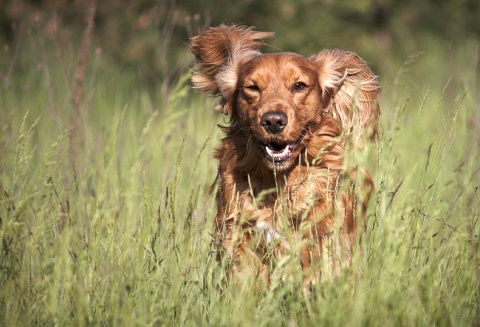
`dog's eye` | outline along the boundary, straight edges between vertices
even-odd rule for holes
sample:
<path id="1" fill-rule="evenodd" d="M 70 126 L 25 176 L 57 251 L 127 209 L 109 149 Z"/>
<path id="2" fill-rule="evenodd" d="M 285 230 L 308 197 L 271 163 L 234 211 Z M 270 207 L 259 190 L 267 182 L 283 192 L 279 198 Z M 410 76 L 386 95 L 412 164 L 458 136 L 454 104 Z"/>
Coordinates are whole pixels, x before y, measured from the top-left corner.
<path id="1" fill-rule="evenodd" d="M 257 85 L 253 84 L 252 85 L 248 85 L 244 87 L 244 89 L 248 89 L 248 90 L 257 92 L 260 91 L 259 87 Z"/>
<path id="2" fill-rule="evenodd" d="M 307 88 L 308 87 L 305 83 L 301 82 L 297 82 L 293 85 L 292 90 L 292 92 L 298 92 L 303 90 Z"/>

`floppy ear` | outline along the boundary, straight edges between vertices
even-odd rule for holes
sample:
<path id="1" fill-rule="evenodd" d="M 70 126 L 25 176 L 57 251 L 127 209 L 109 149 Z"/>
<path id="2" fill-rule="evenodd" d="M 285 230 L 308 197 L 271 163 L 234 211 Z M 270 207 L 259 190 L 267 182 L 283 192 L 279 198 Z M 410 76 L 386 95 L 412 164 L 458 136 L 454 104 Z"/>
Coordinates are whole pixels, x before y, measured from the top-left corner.
<path id="1" fill-rule="evenodd" d="M 376 77 L 362 59 L 354 53 L 335 49 L 336 50 L 324 50 L 317 55 L 311 58 L 313 62 L 317 63 L 321 88 L 324 96 L 325 103 L 328 103 L 323 114 L 331 116 L 339 121 L 345 134 L 350 137 L 351 142 L 361 147 L 366 138 L 375 138 L 377 131 L 377 121 L 380 113 L 378 101 L 377 97 L 380 91 L 380 86 Z"/>
<path id="2" fill-rule="evenodd" d="M 266 32 L 257 32 L 250 28 L 239 26 L 230 26 L 222 25 L 218 27 L 211 28 L 205 32 L 192 38 L 190 46 L 191 51 L 195 56 L 197 65 L 196 65 L 192 79 L 193 84 L 196 89 L 207 94 L 215 96 L 222 96 L 222 101 L 219 109 L 228 114 L 232 111 L 228 103 L 237 86 L 238 70 L 238 66 L 241 62 L 261 54 L 259 50 L 262 44 L 261 39 L 272 37 L 274 33 Z"/>

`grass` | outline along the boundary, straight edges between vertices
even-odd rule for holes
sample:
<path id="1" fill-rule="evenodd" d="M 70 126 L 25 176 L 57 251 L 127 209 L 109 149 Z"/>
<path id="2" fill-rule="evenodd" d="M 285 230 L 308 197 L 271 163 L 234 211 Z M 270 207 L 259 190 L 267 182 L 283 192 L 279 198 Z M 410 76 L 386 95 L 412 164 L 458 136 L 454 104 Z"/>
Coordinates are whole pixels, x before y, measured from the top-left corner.
<path id="1" fill-rule="evenodd" d="M 222 266 L 212 258 L 211 245 L 215 209 L 210 187 L 217 174 L 212 152 L 222 134 L 216 125 L 224 120 L 212 110 L 213 104 L 190 91 L 187 73 L 169 95 L 159 94 L 166 101 L 153 102 L 130 75 L 114 71 L 100 54 L 93 57 L 86 81 L 81 123 L 75 136 L 79 142 L 78 152 L 73 156 L 70 148 L 74 61 L 72 53 L 52 54 L 42 46 L 44 41 L 32 38 L 32 45 L 16 57 L 5 57 L 1 63 L 5 74 L 1 88 L 0 135 L 0 326 L 53 325 L 280 326 L 334 325 L 339 326 L 474 326 L 480 324 L 480 256 L 479 252 L 480 180 L 479 96 L 475 83 L 478 78 L 478 47 L 466 46 L 452 53 L 438 46 L 420 56 L 412 57 L 398 68 L 387 68 L 382 79 L 383 134 L 380 141 L 359 157 L 374 173 L 376 192 L 369 211 L 368 229 L 363 241 L 364 255 L 356 259 L 352 268 L 337 278 L 318 285 L 310 297 L 303 297 L 296 282 L 284 282 L 239 290 L 235 283 L 227 281 Z"/>

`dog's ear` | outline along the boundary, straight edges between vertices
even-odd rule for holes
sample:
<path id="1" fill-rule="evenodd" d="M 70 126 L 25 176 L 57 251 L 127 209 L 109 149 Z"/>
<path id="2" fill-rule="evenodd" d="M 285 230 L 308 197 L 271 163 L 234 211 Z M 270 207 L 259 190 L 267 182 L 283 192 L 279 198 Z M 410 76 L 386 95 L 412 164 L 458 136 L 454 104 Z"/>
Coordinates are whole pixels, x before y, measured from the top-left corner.
<path id="1" fill-rule="evenodd" d="M 326 106 L 324 109 L 324 115 L 328 115 L 334 118 L 340 122 L 345 135 L 349 137 L 352 143 L 361 147 L 366 138 L 374 138 L 377 133 L 377 123 L 380 112 L 377 98 L 380 91 L 380 86 L 377 79 L 365 62 L 359 56 L 354 53 L 335 49 L 336 50 L 324 50 L 310 59 L 318 65 L 319 81 L 323 94 Z"/>
<path id="2" fill-rule="evenodd" d="M 239 26 L 231 26 L 221 25 L 221 26 L 209 29 L 205 32 L 191 39 L 190 48 L 196 59 L 196 65 L 192 79 L 193 84 L 195 89 L 210 95 L 222 97 L 222 101 L 219 109 L 227 114 L 231 113 L 229 101 L 237 86 L 238 72 L 238 65 L 242 62 L 260 54 L 259 50 L 262 44 L 261 39 L 272 37 L 274 33 L 266 32 L 258 32 L 250 28 Z"/>

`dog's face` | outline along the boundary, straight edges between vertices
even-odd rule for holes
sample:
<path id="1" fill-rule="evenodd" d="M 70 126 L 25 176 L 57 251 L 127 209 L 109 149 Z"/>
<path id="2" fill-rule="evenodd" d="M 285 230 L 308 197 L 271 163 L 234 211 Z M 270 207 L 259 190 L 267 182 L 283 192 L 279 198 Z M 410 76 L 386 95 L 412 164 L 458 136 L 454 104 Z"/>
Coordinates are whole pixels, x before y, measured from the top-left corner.
<path id="1" fill-rule="evenodd" d="M 354 53 L 340 50 L 324 50 L 309 58 L 290 53 L 264 54 L 260 53 L 261 39 L 271 37 L 272 33 L 255 31 L 250 28 L 221 25 L 192 38 L 191 49 L 196 59 L 196 65 L 192 79 L 195 89 L 223 99 L 218 107 L 223 113 L 232 116 L 230 134 L 236 138 L 245 137 L 236 143 L 243 149 L 258 151 L 267 167 L 277 171 L 285 171 L 292 168 L 297 162 L 320 163 L 331 168 L 333 161 L 341 165 L 342 149 L 330 156 L 324 153 L 333 151 L 334 141 L 342 148 L 345 142 L 360 148 L 366 139 L 375 135 L 379 109 L 377 98 L 380 87 L 376 78 L 363 60 Z M 228 162 L 231 166 L 248 163 L 249 167 L 257 165 L 257 156 L 250 156 L 234 162 Z M 310 158 L 305 161 L 299 156 L 304 153 Z M 234 156 L 230 156 L 228 160 L 234 161 Z"/>
<path id="2" fill-rule="evenodd" d="M 288 169 L 297 162 L 300 154 L 305 148 L 310 127 L 321 118 L 323 103 L 316 65 L 305 57 L 291 53 L 281 53 L 277 54 L 262 54 L 247 61 L 239 66 L 238 73 L 237 92 L 234 101 L 232 114 L 242 129 L 249 131 L 254 139 L 255 146 L 260 153 L 266 166 L 277 171 L 283 171 Z"/>

